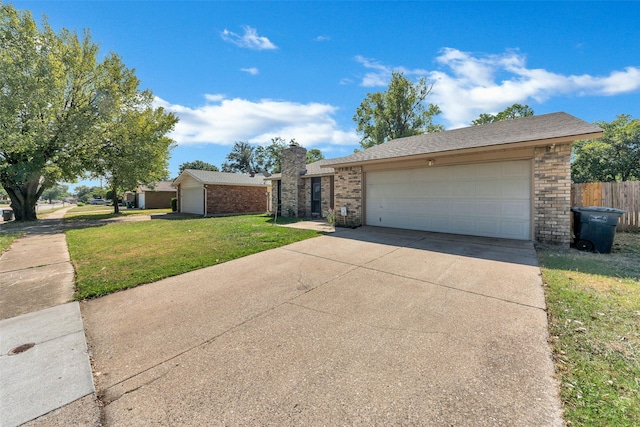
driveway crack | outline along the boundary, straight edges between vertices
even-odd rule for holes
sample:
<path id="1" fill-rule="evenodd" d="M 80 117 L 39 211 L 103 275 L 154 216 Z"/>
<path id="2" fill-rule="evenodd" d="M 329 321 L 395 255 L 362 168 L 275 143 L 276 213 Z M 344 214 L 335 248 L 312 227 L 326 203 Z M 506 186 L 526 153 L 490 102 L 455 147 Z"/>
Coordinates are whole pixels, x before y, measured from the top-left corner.
<path id="1" fill-rule="evenodd" d="M 313 308 L 290 301 L 289 300 L 288 304 L 310 311 L 327 315 L 353 323 L 369 327 L 374 329 L 397 332 L 410 332 L 417 333 L 425 335 L 441 335 L 449 337 L 451 336 L 450 334 L 445 332 L 439 331 L 427 331 L 415 329 L 407 328 L 403 328 L 379 325 L 373 324 L 366 322 L 358 322 L 348 317 L 339 315 L 335 313 L 330 312 L 323 310 Z"/>

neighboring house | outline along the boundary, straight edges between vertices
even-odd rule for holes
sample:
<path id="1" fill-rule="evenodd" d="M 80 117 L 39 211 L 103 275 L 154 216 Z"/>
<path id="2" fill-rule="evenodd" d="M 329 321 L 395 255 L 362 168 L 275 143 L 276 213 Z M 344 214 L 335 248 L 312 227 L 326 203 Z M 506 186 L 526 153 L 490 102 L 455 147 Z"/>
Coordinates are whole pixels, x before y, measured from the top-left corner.
<path id="1" fill-rule="evenodd" d="M 322 162 L 321 166 L 333 180 L 333 191 L 337 225 L 348 226 L 366 225 L 535 241 L 569 246 L 570 241 L 571 143 L 576 140 L 601 137 L 602 129 L 565 113 L 554 113 L 398 139 L 344 157 Z M 306 213 L 308 191 L 305 168 L 299 164 L 299 146 L 284 150 L 280 181 L 274 181 L 274 199 L 281 191 L 282 215 L 287 217 L 290 212 Z M 284 162 L 289 157 L 298 159 L 298 163 Z"/>
<path id="2" fill-rule="evenodd" d="M 141 209 L 154 209 L 171 208 L 171 199 L 177 197 L 177 191 L 175 187 L 173 187 L 171 181 L 161 181 L 152 186 L 140 186 L 136 191 L 135 198 L 136 206 Z"/>
<path id="3" fill-rule="evenodd" d="M 185 169 L 173 183 L 178 192 L 178 212 L 207 216 L 256 213 L 263 213 L 270 210 L 270 186 L 263 175 L 257 174 L 253 176 L 233 173 Z"/>

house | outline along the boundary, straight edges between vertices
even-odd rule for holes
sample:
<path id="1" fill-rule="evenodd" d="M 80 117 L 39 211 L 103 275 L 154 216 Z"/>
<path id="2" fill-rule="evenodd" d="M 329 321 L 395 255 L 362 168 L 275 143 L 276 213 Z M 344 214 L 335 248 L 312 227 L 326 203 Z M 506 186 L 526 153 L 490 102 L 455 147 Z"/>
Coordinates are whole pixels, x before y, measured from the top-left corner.
<path id="1" fill-rule="evenodd" d="M 331 161 L 325 159 L 306 165 L 306 149 L 297 145 L 293 145 L 283 151 L 281 159 L 281 167 L 282 173 L 272 175 L 266 179 L 272 182 L 272 205 L 278 208 L 278 215 L 304 217 L 326 217 L 328 212 L 334 208 L 334 170 L 329 167 L 322 167 Z"/>
<path id="2" fill-rule="evenodd" d="M 336 225 L 357 226 L 365 225 L 534 241 L 568 246 L 571 238 L 570 223 L 570 200 L 571 182 L 570 169 L 571 143 L 575 140 L 600 137 L 603 129 L 561 112 L 397 139 L 344 157 L 322 162 L 319 166 L 326 171 L 322 178 L 334 180 L 330 189 L 320 188 L 321 197 L 332 197 L 336 212 Z M 307 198 L 313 196 L 305 178 L 309 171 L 299 161 L 305 157 L 296 146 L 283 152 L 281 178 L 274 181 L 274 200 L 281 200 L 283 217 L 295 212 L 307 214 Z"/>
<path id="3" fill-rule="evenodd" d="M 160 181 L 151 186 L 141 186 L 137 188 L 135 196 L 135 203 L 138 208 L 143 209 L 152 209 L 171 208 L 171 199 L 177 197 L 177 190 L 172 185 L 172 181 Z"/>
<path id="4" fill-rule="evenodd" d="M 173 185 L 177 188 L 178 196 L 178 212 L 207 216 L 258 213 L 263 213 L 270 210 L 270 185 L 261 174 L 250 175 L 222 172 L 218 172 L 186 169 L 174 180 Z"/>

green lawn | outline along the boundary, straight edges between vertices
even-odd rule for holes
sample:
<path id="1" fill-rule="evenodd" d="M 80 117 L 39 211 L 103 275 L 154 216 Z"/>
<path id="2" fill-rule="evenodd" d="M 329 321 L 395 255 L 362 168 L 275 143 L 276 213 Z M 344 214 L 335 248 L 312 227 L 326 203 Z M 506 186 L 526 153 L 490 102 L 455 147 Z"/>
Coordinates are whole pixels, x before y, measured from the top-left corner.
<path id="1" fill-rule="evenodd" d="M 14 240 L 22 236 L 24 234 L 21 232 L 7 232 L 5 233 L 1 233 L 0 236 L 0 254 L 1 254 L 7 249 L 10 247 Z"/>
<path id="2" fill-rule="evenodd" d="M 120 207 L 119 214 L 113 214 L 113 206 L 97 205 L 84 205 L 70 209 L 65 215 L 65 221 L 79 221 L 94 220 L 107 219 L 130 215 L 148 215 L 171 212 L 171 208 L 161 209 L 149 209 L 145 210 L 139 209 L 128 209 L 125 207 Z"/>
<path id="3" fill-rule="evenodd" d="M 259 215 L 180 220 L 157 220 L 106 225 L 101 227 L 70 230 L 66 232 L 71 258 L 76 271 L 76 299 L 99 297 L 115 291 L 133 287 L 197 269 L 217 264 L 262 251 L 320 235 L 319 232 L 274 226 L 270 217 Z"/>
<path id="4" fill-rule="evenodd" d="M 573 249 L 569 251 L 539 250 L 538 254 L 542 269 L 547 301 L 551 344 L 561 384 L 561 395 L 567 424 L 574 426 L 640 426 L 640 234 L 617 233 L 612 254 L 581 253 Z"/>

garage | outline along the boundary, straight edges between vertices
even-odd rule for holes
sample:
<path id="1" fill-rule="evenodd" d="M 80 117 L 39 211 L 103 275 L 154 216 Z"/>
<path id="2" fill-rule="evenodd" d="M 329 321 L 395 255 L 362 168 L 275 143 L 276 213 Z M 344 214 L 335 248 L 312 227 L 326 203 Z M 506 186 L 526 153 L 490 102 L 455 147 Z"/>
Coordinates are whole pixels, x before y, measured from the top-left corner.
<path id="1" fill-rule="evenodd" d="M 270 185 L 264 179 L 264 174 L 246 174 L 212 171 L 185 169 L 173 182 L 174 187 L 178 188 L 179 212 L 208 216 L 247 214 L 264 213 L 269 207 Z"/>
<path id="2" fill-rule="evenodd" d="M 531 240 L 531 160 L 520 160 L 448 166 L 366 172 L 365 225 L 492 237 L 526 240 Z"/>
<path id="3" fill-rule="evenodd" d="M 204 208 L 204 189 L 201 184 L 196 187 L 186 187 L 181 188 L 181 200 L 180 204 L 181 208 L 180 211 L 186 213 L 201 215 L 205 215 Z"/>

